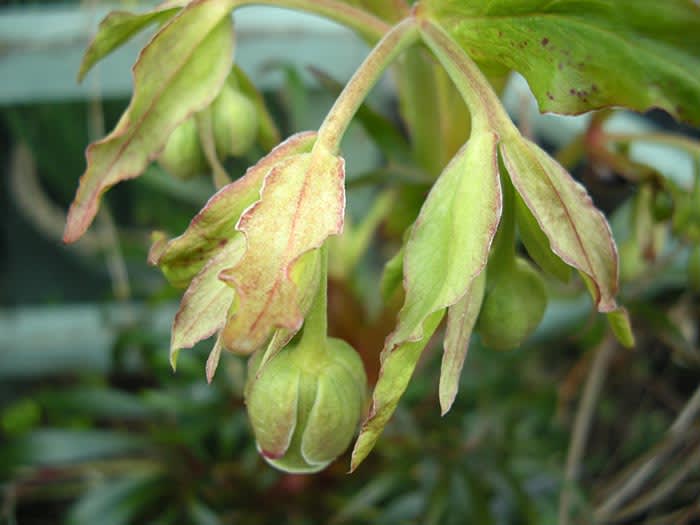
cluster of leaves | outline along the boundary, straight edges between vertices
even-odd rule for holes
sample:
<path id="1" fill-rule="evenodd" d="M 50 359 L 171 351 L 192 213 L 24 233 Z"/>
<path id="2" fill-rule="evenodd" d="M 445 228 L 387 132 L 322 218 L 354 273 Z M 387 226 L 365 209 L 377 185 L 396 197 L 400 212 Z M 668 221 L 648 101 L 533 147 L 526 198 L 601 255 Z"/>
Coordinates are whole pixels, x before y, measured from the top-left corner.
<path id="1" fill-rule="evenodd" d="M 299 331 L 326 271 L 318 248 L 330 242 L 330 277 L 339 281 L 340 297 L 350 302 L 356 266 L 377 223 L 385 222 L 388 241 L 404 241 L 386 267 L 382 282 L 385 304 L 377 325 L 364 329 L 376 346 L 363 341 L 356 345 L 363 357 L 372 356 L 379 364 L 371 406 L 352 455 L 353 470 L 368 455 L 398 405 L 425 348 L 447 318 L 438 394 L 443 414 L 453 406 L 473 329 L 488 343 L 486 323 L 480 309 L 496 301 L 496 322 L 508 330 L 511 319 L 499 317 L 504 302 L 493 299 L 500 282 L 511 273 L 543 274 L 566 281 L 572 267 L 580 273 L 598 311 L 608 314 L 613 333 L 627 346 L 633 341 L 626 311 L 617 305 L 617 253 L 610 228 L 585 191 L 548 152 L 521 135 L 503 109 L 494 89 L 505 70 L 515 70 L 525 75 L 542 109 L 570 114 L 615 105 L 642 111 L 656 106 L 691 122 L 700 122 L 700 86 L 688 70 L 697 64 L 698 6 L 679 0 L 661 7 L 631 2 L 596 2 L 594 7 L 576 2 L 495 2 L 475 7 L 453 0 L 429 0 L 411 9 L 402 2 L 377 2 L 371 9 L 326 0 L 319 2 L 271 2 L 314 11 L 347 24 L 376 46 L 341 94 L 317 133 L 298 133 L 275 147 L 240 178 L 216 192 L 179 238 L 157 236 L 149 257 L 175 286 L 187 287 L 172 331 L 171 356 L 173 367 L 179 351 L 218 333 L 206 368 L 211 382 L 223 348 L 244 355 L 263 350 L 266 363 Z M 227 81 L 233 54 L 233 29 L 228 13 L 248 2 L 199 0 L 184 4 L 169 2 L 145 14 L 110 14 L 87 53 L 82 72 L 136 32 L 153 23 L 163 24 L 135 64 L 133 100 L 114 130 L 87 150 L 88 165 L 70 211 L 64 239 L 73 242 L 85 232 L 97 211 L 100 195 L 117 182 L 139 176 L 159 153 L 175 128 L 195 113 L 205 113 Z M 337 147 L 355 112 L 386 157 L 380 184 L 388 186 L 363 224 L 345 224 L 345 169 Z M 387 65 L 410 46 L 397 63 L 400 108 L 410 137 L 407 142 L 388 121 L 361 102 Z M 461 481 L 439 457 L 439 474 L 425 491 L 437 495 L 419 507 L 439 522 L 446 511 L 447 494 L 472 486 L 474 493 L 491 493 L 502 480 L 497 476 L 485 483 Z M 675 188 L 675 211 L 659 220 L 672 222 L 676 232 L 695 232 L 695 197 Z M 592 157 L 607 159 L 608 145 L 592 125 L 585 142 Z M 537 272 L 516 256 L 516 231 Z M 515 501 L 528 500 L 528 490 L 510 477 Z M 538 315 L 524 323 L 516 345 L 540 322 Z M 471 509 L 498 523 L 497 509 Z M 672 184 L 657 176 L 654 188 L 670 193 Z M 636 213 L 634 225 L 646 233 L 644 213 Z M 524 312 L 533 298 L 529 297 L 511 309 Z M 478 469 L 466 459 L 454 471 Z M 359 302 L 360 318 L 368 319 L 368 306 Z M 337 89 L 332 80 L 317 74 L 330 89 Z M 206 144 L 206 130 L 201 125 L 200 136 Z M 630 73 L 619 82 L 619 71 Z M 425 92 L 436 94 L 426 103 Z"/>

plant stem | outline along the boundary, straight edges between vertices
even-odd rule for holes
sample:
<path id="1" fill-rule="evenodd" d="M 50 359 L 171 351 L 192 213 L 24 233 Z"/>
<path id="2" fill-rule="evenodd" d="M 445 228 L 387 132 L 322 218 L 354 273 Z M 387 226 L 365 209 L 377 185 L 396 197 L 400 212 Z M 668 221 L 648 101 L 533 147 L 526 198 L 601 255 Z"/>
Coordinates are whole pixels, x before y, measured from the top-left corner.
<path id="1" fill-rule="evenodd" d="M 414 18 L 407 18 L 392 28 L 373 49 L 346 85 L 334 104 L 320 128 L 316 145 L 323 145 L 330 151 L 334 153 L 339 149 L 340 142 L 351 120 L 372 88 L 392 61 L 405 49 L 417 41 L 419 36 Z"/>
<path id="2" fill-rule="evenodd" d="M 428 19 L 420 18 L 420 9 L 417 18 L 421 35 L 424 41 L 446 70 L 469 108 L 473 119 L 473 128 L 488 128 L 508 133 L 519 134 L 489 82 L 475 63 L 450 36 L 438 25 Z"/>
<path id="3" fill-rule="evenodd" d="M 581 461 L 590 430 L 595 408 L 607 374 L 608 367 L 617 345 L 613 338 L 606 338 L 597 350 L 591 369 L 585 384 L 584 389 L 575 420 L 568 452 L 565 472 L 564 485 L 560 496 L 558 525 L 568 525 L 569 519 L 572 490 L 571 485 L 578 479 Z"/>
<path id="4" fill-rule="evenodd" d="M 612 133 L 604 132 L 604 141 L 625 144 L 640 142 L 666 145 L 683 150 L 692 155 L 700 155 L 700 142 L 696 140 L 682 136 L 668 133 Z"/>
<path id="5" fill-rule="evenodd" d="M 327 292 L 328 270 L 328 251 L 327 244 L 325 243 L 319 248 L 321 271 L 320 280 L 318 290 L 305 320 L 302 337 L 299 346 L 309 350 L 310 357 L 314 357 L 326 352 L 327 326 Z"/>
<path id="6" fill-rule="evenodd" d="M 379 18 L 367 12 L 337 0 L 234 0 L 233 9 L 249 5 L 266 5 L 303 11 L 322 16 L 347 27 L 353 30 L 369 43 L 374 43 L 380 40 L 384 34 L 390 30 L 391 26 Z"/>

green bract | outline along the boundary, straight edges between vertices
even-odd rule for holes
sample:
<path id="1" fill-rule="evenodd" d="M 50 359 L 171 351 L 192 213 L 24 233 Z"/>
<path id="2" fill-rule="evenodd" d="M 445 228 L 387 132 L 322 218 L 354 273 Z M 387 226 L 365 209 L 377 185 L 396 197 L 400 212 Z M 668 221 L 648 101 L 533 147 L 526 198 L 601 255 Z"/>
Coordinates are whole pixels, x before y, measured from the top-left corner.
<path id="1" fill-rule="evenodd" d="M 504 350 L 515 348 L 535 329 L 541 320 L 547 303 L 547 298 L 543 280 L 537 271 L 525 260 L 517 258 L 513 267 L 509 271 L 501 273 L 498 280 L 487 292 L 483 302 L 476 328 L 484 343 L 493 349 Z"/>
<path id="2" fill-rule="evenodd" d="M 225 84 L 222 90 L 215 100 L 212 106 L 214 135 L 218 155 L 222 158 L 229 156 L 239 156 L 244 154 L 254 145 L 259 126 L 259 119 L 256 107 L 250 99 L 238 90 L 232 88 L 229 84 Z"/>
<path id="3" fill-rule="evenodd" d="M 361 359 L 352 347 L 340 339 L 325 339 L 325 348 L 319 348 L 316 340 L 289 345 L 259 370 L 262 351 L 252 358 L 246 392 L 247 410 L 260 453 L 271 465 L 283 471 L 297 473 L 311 473 L 319 471 L 345 451 L 354 435 L 361 417 L 367 389 L 367 380 Z"/>
<path id="4" fill-rule="evenodd" d="M 186 179 L 204 173 L 207 168 L 207 163 L 200 142 L 195 118 L 191 117 L 176 128 L 169 137 L 163 150 L 158 158 L 158 162 L 170 173 L 179 178 Z"/>

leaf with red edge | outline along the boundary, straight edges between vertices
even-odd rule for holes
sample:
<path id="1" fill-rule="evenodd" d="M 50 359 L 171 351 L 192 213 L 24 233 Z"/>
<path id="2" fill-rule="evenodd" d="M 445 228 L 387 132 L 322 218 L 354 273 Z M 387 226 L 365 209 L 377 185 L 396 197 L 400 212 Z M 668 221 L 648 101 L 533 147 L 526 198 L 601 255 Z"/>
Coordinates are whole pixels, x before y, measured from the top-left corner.
<path id="1" fill-rule="evenodd" d="M 482 271 L 471 283 L 468 290 L 462 298 L 448 309 L 447 325 L 444 343 L 444 351 L 442 359 L 439 386 L 439 397 L 442 415 L 446 414 L 450 409 L 458 393 L 459 381 L 469 346 L 472 332 L 480 311 L 485 291 L 486 277 L 486 272 Z"/>
<path id="2" fill-rule="evenodd" d="M 594 205 L 585 188 L 572 179 L 566 170 L 537 145 L 517 135 L 512 135 L 501 143 L 500 152 L 512 183 L 549 241 L 551 250 L 567 264 L 577 269 L 588 277 L 592 285 L 592 293 L 597 309 L 602 312 L 611 312 L 617 308 L 615 298 L 618 288 L 618 263 L 616 246 L 608 224 L 604 216 Z"/>
<path id="3" fill-rule="evenodd" d="M 223 247 L 204 267 L 201 271 L 191 282 L 181 301 L 179 309 L 175 317 L 172 330 L 170 355 L 171 365 L 175 368 L 177 356 L 180 350 L 184 348 L 190 348 L 200 341 L 211 336 L 223 327 L 229 310 L 234 300 L 234 291 L 225 283 L 219 280 L 219 272 L 239 261 L 245 251 L 245 242 L 241 235 L 234 238 Z"/>
<path id="4" fill-rule="evenodd" d="M 86 151 L 87 168 L 81 179 L 75 198 L 70 208 L 64 235 L 64 242 L 74 242 L 86 231 L 97 213 L 100 197 L 108 188 L 121 181 L 137 177 L 143 172 L 149 161 L 155 158 L 176 126 L 191 115 L 207 106 L 219 92 L 229 72 L 233 53 L 233 30 L 230 16 L 233 0 L 194 0 L 160 30 L 142 51 L 134 67 L 134 93 L 130 104 L 115 128 L 107 137 L 90 145 Z"/>
<path id="5" fill-rule="evenodd" d="M 156 241 L 149 254 L 149 263 L 159 266 L 169 281 L 175 286 L 187 286 L 192 279 L 212 257 L 228 243 L 242 234 L 235 228 L 237 222 L 246 209 L 259 200 L 264 179 L 276 164 L 294 155 L 310 151 L 316 139 L 316 132 L 304 132 L 293 135 L 274 149 L 246 171 L 244 176 L 219 190 L 193 219 L 185 232 L 167 243 L 163 240 Z"/>
<path id="6" fill-rule="evenodd" d="M 263 346 L 269 339 L 275 329 L 299 330 L 304 314 L 300 307 L 302 295 L 292 279 L 294 266 L 302 255 L 321 246 L 328 236 L 341 233 L 343 224 L 345 203 L 344 182 L 344 160 L 318 145 L 309 153 L 298 154 L 275 165 L 265 179 L 260 200 L 243 214 L 236 228 L 245 234 L 247 245 L 245 255 L 238 265 L 222 272 L 220 278 L 233 285 L 237 294 L 237 305 L 223 330 L 223 339 L 226 349 L 237 353 L 249 354 Z"/>

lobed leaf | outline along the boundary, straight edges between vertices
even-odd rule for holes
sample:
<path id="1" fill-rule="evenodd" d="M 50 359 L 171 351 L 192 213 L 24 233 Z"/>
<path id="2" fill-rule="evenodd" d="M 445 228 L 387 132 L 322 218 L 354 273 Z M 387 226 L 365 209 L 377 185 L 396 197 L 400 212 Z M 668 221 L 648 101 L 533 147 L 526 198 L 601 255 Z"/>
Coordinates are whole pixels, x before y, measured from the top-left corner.
<path id="1" fill-rule="evenodd" d="M 567 264 L 579 270 L 589 278 L 596 307 L 600 312 L 610 312 L 617 308 L 615 297 L 618 287 L 617 251 L 609 226 L 604 216 L 594 205 L 585 188 L 572 179 L 566 170 L 535 144 L 519 136 L 513 135 L 499 145 L 502 158 L 514 186 L 549 241 L 551 250 Z"/>
<path id="2" fill-rule="evenodd" d="M 660 107 L 679 118 L 696 124 L 700 123 L 700 36 L 700 5 L 690 0 L 565 0 L 498 0 L 487 2 L 466 2 L 462 0 L 425 0 L 426 15 L 447 30 L 474 60 L 501 64 L 522 74 L 527 80 L 538 101 L 541 110 L 572 114 L 609 106 L 623 106 L 640 111 Z"/>
<path id="3" fill-rule="evenodd" d="M 484 296 L 486 282 L 485 271 L 482 271 L 470 284 L 464 296 L 456 303 L 448 308 L 447 326 L 444 344 L 444 351 L 441 366 L 439 389 L 439 396 L 442 414 L 445 415 L 450 409 L 457 395 L 461 373 L 469 346 L 471 335 L 479 313 Z"/>
<path id="4" fill-rule="evenodd" d="M 155 242 L 149 254 L 149 263 L 159 266 L 170 282 L 175 286 L 186 286 L 211 258 L 228 243 L 242 234 L 236 229 L 236 224 L 243 212 L 260 199 L 260 193 L 264 178 L 277 163 L 296 154 L 310 151 L 317 136 L 311 131 L 292 135 L 246 171 L 244 176 L 219 190 L 193 219 L 187 229 L 182 235 L 167 242 L 163 239 Z"/>
<path id="5" fill-rule="evenodd" d="M 183 6 L 176 6 L 163 4 L 145 13 L 136 14 L 124 11 L 114 11 L 110 13 L 100 22 L 97 32 L 86 50 L 81 63 L 78 75 L 78 82 L 82 80 L 92 67 L 103 58 L 124 44 L 131 38 L 151 24 L 164 22 L 173 16 Z"/>
<path id="6" fill-rule="evenodd" d="M 229 319 L 223 331 L 223 338 L 226 348 L 237 353 L 250 354 L 265 344 L 276 328 L 297 331 L 303 322 L 303 313 L 300 308 L 304 293 L 300 293 L 291 275 L 298 259 L 304 254 L 321 246 L 327 237 L 342 231 L 345 204 L 344 181 L 344 160 L 317 146 L 309 153 L 298 154 L 275 165 L 265 178 L 260 200 L 242 215 L 236 228 L 245 234 L 247 246 L 245 254 L 239 264 L 221 273 L 220 278 L 233 286 L 237 293 L 237 307 Z"/>
<path id="7" fill-rule="evenodd" d="M 97 212 L 100 197 L 108 188 L 121 181 L 137 177 L 160 151 L 174 128 L 192 114 L 206 107 L 218 93 L 228 74 L 233 54 L 233 34 L 230 13 L 234 0 L 194 0 L 156 34 L 142 52 L 134 67 L 134 93 L 130 104 L 115 128 L 107 137 L 90 145 L 86 151 L 87 168 L 81 179 L 75 198 L 70 208 L 64 235 L 64 242 L 74 242 L 86 231 Z"/>

